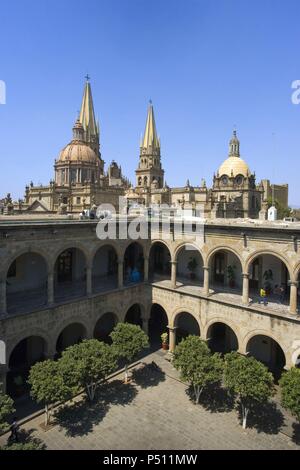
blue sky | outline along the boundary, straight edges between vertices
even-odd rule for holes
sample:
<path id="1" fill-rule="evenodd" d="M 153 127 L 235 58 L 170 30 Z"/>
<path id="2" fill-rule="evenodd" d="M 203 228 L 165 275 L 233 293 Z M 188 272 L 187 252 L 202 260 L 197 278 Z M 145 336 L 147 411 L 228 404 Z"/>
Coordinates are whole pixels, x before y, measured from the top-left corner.
<path id="1" fill-rule="evenodd" d="M 101 152 L 107 164 L 114 158 L 121 164 L 124 172 L 133 181 L 139 153 L 139 138 L 144 129 L 148 100 L 152 99 L 162 146 L 162 160 L 169 186 L 184 185 L 189 177 L 191 184 L 198 185 L 204 177 L 210 186 L 213 174 L 227 155 L 229 138 L 235 125 L 241 141 L 241 154 L 259 179 L 268 178 L 277 183 L 290 183 L 290 204 L 299 206 L 300 106 L 293 105 L 291 83 L 300 78 L 299 29 L 300 0 L 52 0 L 2 0 L 0 8 L 0 79 L 5 81 L 7 88 L 7 103 L 0 106 L 0 197 L 10 191 L 15 199 L 24 195 L 24 185 L 30 181 L 48 183 L 53 176 L 54 160 L 62 147 L 71 140 L 71 129 L 81 102 L 85 75 L 87 71 L 91 77 L 95 108 L 101 127 Z"/>

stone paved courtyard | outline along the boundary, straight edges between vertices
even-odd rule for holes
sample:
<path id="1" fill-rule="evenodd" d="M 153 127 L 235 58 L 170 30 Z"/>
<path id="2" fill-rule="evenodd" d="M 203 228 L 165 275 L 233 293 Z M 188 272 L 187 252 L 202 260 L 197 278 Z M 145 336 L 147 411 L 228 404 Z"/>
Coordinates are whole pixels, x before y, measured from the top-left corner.
<path id="1" fill-rule="evenodd" d="M 224 393 L 214 394 L 210 393 L 202 398 L 202 405 L 194 405 L 187 393 L 187 387 L 179 381 L 177 373 L 169 362 L 165 360 L 165 354 L 159 351 L 146 357 L 134 371 L 131 383 L 126 385 L 122 383 L 123 375 L 115 377 L 111 382 L 102 387 L 98 402 L 91 406 L 80 400 L 57 413 L 57 425 L 44 432 L 39 425 L 43 420 L 42 415 L 24 425 L 24 429 L 43 441 L 48 449 L 102 449 L 106 450 L 115 449 L 172 449 L 300 449 L 293 439 L 284 434 L 283 417 L 280 410 L 274 411 L 272 406 L 258 412 L 260 417 L 249 420 L 249 428 L 244 432 L 239 423 L 237 411 L 233 409 L 233 405 L 229 397 Z M 161 368 L 156 370 L 148 364 L 154 361 Z M 0 437 L 0 445 L 4 443 L 7 436 Z M 268 418 L 263 415 L 266 411 Z"/>

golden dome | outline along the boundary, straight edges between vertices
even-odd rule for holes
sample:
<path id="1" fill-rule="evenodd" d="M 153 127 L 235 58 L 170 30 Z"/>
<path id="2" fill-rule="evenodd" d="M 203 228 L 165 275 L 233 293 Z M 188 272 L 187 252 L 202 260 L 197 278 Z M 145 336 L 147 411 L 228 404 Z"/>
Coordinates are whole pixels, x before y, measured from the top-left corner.
<path id="1" fill-rule="evenodd" d="M 242 175 L 245 177 L 249 176 L 251 173 L 249 167 L 246 162 L 239 157 L 235 156 L 230 156 L 222 163 L 218 170 L 219 176 L 226 175 L 229 177 L 233 176 L 234 178 L 238 175 Z"/>
<path id="2" fill-rule="evenodd" d="M 95 153 L 90 146 L 82 141 L 73 141 L 69 144 L 60 152 L 58 160 L 61 162 L 75 161 L 74 162 L 82 161 L 90 163 L 97 163 L 98 159 Z"/>

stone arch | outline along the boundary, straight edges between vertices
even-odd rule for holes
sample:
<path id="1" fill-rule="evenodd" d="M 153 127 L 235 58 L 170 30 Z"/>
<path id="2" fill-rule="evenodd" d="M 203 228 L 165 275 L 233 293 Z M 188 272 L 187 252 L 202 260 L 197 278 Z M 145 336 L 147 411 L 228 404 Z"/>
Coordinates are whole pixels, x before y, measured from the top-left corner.
<path id="1" fill-rule="evenodd" d="M 161 334 L 168 332 L 168 328 L 169 320 L 168 315 L 166 309 L 159 304 L 154 302 L 151 306 L 149 319 L 148 322 L 148 332 L 151 345 L 156 345 L 161 344 Z"/>
<path id="2" fill-rule="evenodd" d="M 258 297 L 261 287 L 264 287 L 268 298 L 266 300 L 270 302 L 285 304 L 289 303 L 290 291 L 289 280 L 293 277 L 290 268 L 289 261 L 282 255 L 271 250 L 260 250 L 251 254 L 246 261 L 246 269 L 245 273 L 249 275 L 249 286 L 253 303 L 254 302 L 262 299 L 258 299 Z M 282 292 L 277 291 L 279 287 L 282 288 Z M 266 274 L 270 272 L 270 277 Z"/>
<path id="3" fill-rule="evenodd" d="M 295 367 L 300 368 L 300 347 L 299 347 L 293 351 L 289 351 L 286 353 L 287 365 L 291 367 Z M 298 345 L 300 341 L 297 341 L 297 343 Z M 290 358 L 289 362 L 288 359 L 288 358 Z"/>
<path id="4" fill-rule="evenodd" d="M 196 244 L 187 242 L 184 242 L 177 246 L 174 253 L 175 260 L 177 263 L 176 267 L 177 273 L 177 278 L 181 280 L 185 284 L 187 279 L 194 282 L 199 285 L 203 284 L 203 274 L 204 258 L 202 252 Z"/>
<path id="5" fill-rule="evenodd" d="M 200 256 L 201 256 L 203 263 L 204 264 L 205 257 L 204 254 L 200 248 L 192 241 L 191 242 L 187 241 L 183 241 L 178 244 L 174 250 L 173 260 L 176 261 L 178 260 L 178 253 L 186 246 L 192 246 L 196 252 L 197 251 L 198 251 Z"/>
<path id="6" fill-rule="evenodd" d="M 263 363 L 272 371 L 274 375 L 276 380 L 280 377 L 283 369 L 286 366 L 287 362 L 286 352 L 277 339 L 275 339 L 273 335 L 269 334 L 269 332 L 265 332 L 265 334 L 257 333 L 259 334 L 255 333 L 248 337 L 248 341 L 245 345 L 245 349 L 246 353 L 254 357 Z"/>
<path id="7" fill-rule="evenodd" d="M 243 270 L 245 265 L 244 260 L 241 256 L 239 252 L 230 246 L 221 245 L 216 247 L 215 247 L 208 252 L 206 258 L 206 265 L 209 266 L 210 266 L 211 260 L 214 255 L 219 251 L 225 251 L 230 252 L 237 257 Z"/>
<path id="8" fill-rule="evenodd" d="M 209 324 L 206 329 L 206 339 L 209 340 L 209 346 L 212 352 L 218 352 L 224 354 L 233 351 L 239 351 L 239 341 L 238 334 L 233 327 L 228 325 L 226 321 L 214 321 Z"/>
<path id="9" fill-rule="evenodd" d="M 233 248 L 225 246 L 218 246 L 209 252 L 207 259 L 207 265 L 210 269 L 210 282 L 215 286 L 217 290 L 221 287 L 221 289 L 233 289 L 240 294 L 242 293 L 242 274 L 244 271 L 244 261 L 238 252 Z"/>
<path id="10" fill-rule="evenodd" d="M 138 241 L 132 240 L 124 247 L 123 254 L 123 268 L 124 284 L 137 283 L 143 281 L 144 277 L 144 267 L 145 253 L 145 249 L 144 245 Z"/>
<path id="11" fill-rule="evenodd" d="M 176 329 L 176 342 L 177 344 L 183 339 L 190 335 L 195 335 L 201 337 L 201 325 L 198 317 L 190 311 L 184 309 L 179 310 L 174 317 L 174 325 Z"/>
<path id="12" fill-rule="evenodd" d="M 110 344 L 111 342 L 109 335 L 113 329 L 117 324 L 119 321 L 118 316 L 113 312 L 108 311 L 104 313 L 103 313 L 99 316 L 98 317 L 94 325 L 93 333 L 93 337 L 99 340 L 99 341 L 103 341 Z"/>
<path id="13" fill-rule="evenodd" d="M 293 271 L 291 278 L 291 281 L 295 281 L 297 282 L 300 277 L 300 260 L 296 265 L 296 266 Z"/>
<path id="14" fill-rule="evenodd" d="M 198 311 L 193 309 L 189 306 L 190 307 L 186 306 L 186 308 L 184 305 L 180 307 L 175 309 L 169 316 L 170 320 L 170 322 L 169 326 L 172 328 L 176 326 L 176 318 L 179 314 L 184 312 L 189 314 L 193 316 L 198 323 L 199 324 L 199 328 L 202 333 L 203 329 L 203 325 L 201 324 L 201 320 Z"/>
<path id="15" fill-rule="evenodd" d="M 205 325 L 204 331 L 203 333 L 203 337 L 205 340 L 209 339 L 208 336 L 208 331 L 213 324 L 218 323 L 222 323 L 227 326 L 233 331 L 236 336 L 238 341 L 239 349 L 242 347 L 243 340 L 240 331 L 239 326 L 230 320 L 226 318 L 221 317 L 217 316 L 219 317 L 214 317 L 208 321 Z"/>
<path id="16" fill-rule="evenodd" d="M 173 259 L 172 256 L 172 248 L 168 243 L 166 240 L 158 239 L 153 239 L 152 238 L 151 243 L 148 247 L 145 248 L 145 253 L 146 257 L 150 258 L 150 253 L 153 246 L 157 243 L 159 243 L 165 246 L 168 250 L 171 256 L 171 260 Z"/>
<path id="17" fill-rule="evenodd" d="M 245 261 L 245 273 L 249 274 L 249 269 L 254 260 L 260 256 L 266 255 L 273 256 L 278 259 L 279 259 L 283 262 L 286 267 L 290 277 L 290 279 L 294 278 L 292 277 L 293 273 L 290 267 L 289 261 L 281 254 L 277 252 L 270 250 L 259 250 L 249 255 Z"/>
<path id="18" fill-rule="evenodd" d="M 87 270 L 89 266 L 88 256 L 86 249 L 82 249 L 81 245 L 76 243 L 74 244 L 70 243 L 57 251 L 53 266 L 54 278 L 54 296 L 56 301 L 60 302 L 66 299 L 85 296 L 87 292 Z"/>
<path id="19" fill-rule="evenodd" d="M 124 311 L 123 318 L 123 322 L 128 323 L 132 323 L 138 325 L 142 327 L 143 325 L 143 321 L 145 317 L 145 308 L 143 304 L 137 301 L 138 302 L 131 302 L 130 306 L 125 309 Z"/>
<path id="20" fill-rule="evenodd" d="M 85 258 L 86 267 L 90 267 L 92 259 L 89 251 L 85 245 L 81 243 L 76 241 L 72 242 L 66 243 L 62 245 L 57 249 L 53 255 L 52 260 L 52 271 L 54 270 L 55 264 L 60 254 L 61 254 L 65 251 L 72 249 L 76 249 L 82 252 Z"/>
<path id="21" fill-rule="evenodd" d="M 120 259 L 121 261 L 125 259 L 124 258 L 126 251 L 131 244 L 137 244 L 141 247 L 143 254 L 144 257 L 146 257 L 146 247 L 144 242 L 143 244 L 143 240 L 139 239 L 135 240 L 128 239 L 130 240 L 126 240 L 126 243 L 125 243 L 120 251 Z"/>
<path id="22" fill-rule="evenodd" d="M 94 254 L 92 258 L 91 274 L 92 278 L 92 292 L 99 292 L 102 290 L 109 290 L 114 289 L 118 287 L 118 267 L 119 251 L 117 251 L 113 243 L 108 242 L 98 245 L 96 252 L 94 249 Z"/>
<path id="23" fill-rule="evenodd" d="M 46 347 L 45 350 L 45 354 L 47 354 L 51 353 L 52 349 L 52 341 L 51 337 L 48 333 L 48 332 L 42 329 L 38 328 L 30 328 L 30 332 L 22 332 L 16 336 L 15 337 L 14 336 L 12 341 L 8 341 L 6 345 L 6 351 L 7 363 L 9 363 L 10 356 L 13 350 L 20 342 L 29 337 L 39 337 L 43 338 Z"/>
<path id="24" fill-rule="evenodd" d="M 47 291 L 49 267 L 47 260 L 38 250 L 23 251 L 23 252 L 13 259 L 6 273 L 6 291 L 7 309 L 9 313 L 14 313 L 42 308 L 47 304 Z"/>
<path id="25" fill-rule="evenodd" d="M 9 269 L 11 265 L 16 259 L 25 254 L 35 253 L 43 258 L 46 264 L 48 273 L 49 272 L 51 272 L 51 263 L 52 257 L 50 257 L 49 253 L 38 247 L 34 247 L 34 249 L 30 248 L 32 247 L 26 247 L 28 248 L 23 248 L 16 251 L 5 261 L 4 262 L 2 266 L 3 266 L 1 272 L 2 273 L 1 278 L 6 279 L 8 272 Z"/>
<path id="26" fill-rule="evenodd" d="M 80 321 L 76 321 L 75 319 L 71 319 L 60 331 L 56 337 L 56 341 L 55 348 L 59 355 L 63 350 L 72 345 L 80 342 L 84 339 L 87 339 L 89 335 L 89 331 L 84 322 Z M 73 331 L 71 331 L 71 327 L 73 327 Z M 65 333 L 65 337 L 62 335 Z"/>
<path id="27" fill-rule="evenodd" d="M 171 277 L 171 263 L 172 257 L 170 247 L 163 241 L 157 240 L 152 242 L 149 251 L 148 249 L 149 265 L 149 277 L 153 278 L 158 275 L 159 276 L 163 276 L 169 278 Z"/>
<path id="28" fill-rule="evenodd" d="M 69 324 L 76 323 L 80 323 L 84 326 L 87 337 L 90 337 L 91 335 L 92 326 L 90 321 L 89 320 L 86 316 L 74 315 L 69 318 L 67 318 L 63 320 L 59 323 L 57 324 L 55 329 L 53 332 L 52 336 L 55 342 L 56 342 L 57 338 L 64 328 L 66 328 Z"/>
<path id="29" fill-rule="evenodd" d="M 112 247 L 115 251 L 118 257 L 118 260 L 122 260 L 122 251 L 119 244 L 116 241 L 112 240 L 108 239 L 110 240 L 104 240 L 100 242 L 95 244 L 95 245 L 90 253 L 91 265 L 92 266 L 96 253 L 103 247 L 108 246 Z"/>
<path id="30" fill-rule="evenodd" d="M 244 354 L 248 353 L 247 352 L 247 345 L 251 339 L 255 336 L 265 336 L 269 337 L 275 341 L 280 346 L 284 353 L 285 353 L 285 348 L 282 346 L 280 341 L 277 336 L 272 333 L 271 331 L 262 329 L 254 329 L 256 330 L 252 330 L 245 335 L 242 340 L 241 345 L 241 352 Z"/>
<path id="31" fill-rule="evenodd" d="M 45 360 L 47 356 L 48 345 L 47 340 L 43 334 L 43 336 L 34 334 L 27 334 L 22 337 L 18 337 L 18 339 L 10 349 L 7 358 L 8 369 L 7 372 L 7 391 L 13 398 L 20 396 L 29 394 L 29 388 L 27 382 L 30 369 L 35 363 Z"/>

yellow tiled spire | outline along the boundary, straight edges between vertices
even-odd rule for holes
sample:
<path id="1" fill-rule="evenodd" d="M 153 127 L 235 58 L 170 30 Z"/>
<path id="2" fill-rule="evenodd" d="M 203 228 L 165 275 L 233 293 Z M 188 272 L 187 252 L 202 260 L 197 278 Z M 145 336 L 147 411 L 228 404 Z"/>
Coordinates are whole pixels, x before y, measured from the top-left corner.
<path id="1" fill-rule="evenodd" d="M 82 102 L 79 120 L 83 126 L 85 133 L 87 142 L 90 142 L 96 138 L 99 138 L 99 132 L 97 124 L 95 117 L 91 87 L 89 80 L 89 76 L 87 74 L 86 78 L 86 82 Z"/>
<path id="2" fill-rule="evenodd" d="M 152 150 L 154 149 L 160 149 L 160 144 L 156 129 L 154 114 L 152 102 L 150 99 L 148 110 L 148 112 L 146 124 L 144 135 L 144 137 L 141 143 L 141 147 L 145 149 L 149 149 L 151 146 Z"/>

